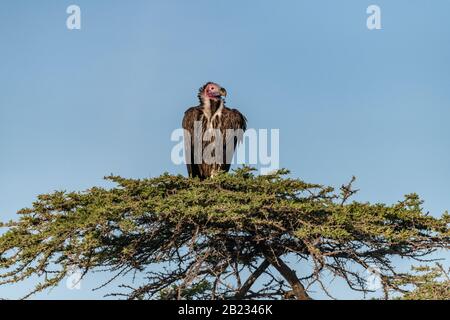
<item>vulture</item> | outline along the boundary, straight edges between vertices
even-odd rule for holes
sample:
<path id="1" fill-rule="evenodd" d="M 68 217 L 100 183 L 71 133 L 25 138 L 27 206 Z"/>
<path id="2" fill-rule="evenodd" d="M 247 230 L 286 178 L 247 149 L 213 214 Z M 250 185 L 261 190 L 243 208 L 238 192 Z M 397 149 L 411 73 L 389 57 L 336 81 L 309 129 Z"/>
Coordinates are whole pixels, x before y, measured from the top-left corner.
<path id="1" fill-rule="evenodd" d="M 247 128 L 247 119 L 238 110 L 229 108 L 225 106 L 226 89 L 213 82 L 208 82 L 198 90 L 199 105 L 188 109 L 185 113 L 182 124 L 184 131 L 184 138 L 186 162 L 189 177 L 203 180 L 213 176 L 221 171 L 228 172 L 231 166 L 231 162 L 238 143 L 242 141 L 244 132 Z"/>

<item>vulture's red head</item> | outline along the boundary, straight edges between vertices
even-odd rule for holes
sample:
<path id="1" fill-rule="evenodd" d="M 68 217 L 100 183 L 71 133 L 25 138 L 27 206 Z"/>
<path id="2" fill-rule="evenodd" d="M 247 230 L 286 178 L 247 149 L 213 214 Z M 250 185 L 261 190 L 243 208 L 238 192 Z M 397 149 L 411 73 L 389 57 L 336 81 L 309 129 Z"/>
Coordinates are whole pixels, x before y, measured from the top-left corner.
<path id="1" fill-rule="evenodd" d="M 209 82 L 199 89 L 199 97 L 201 101 L 208 99 L 212 100 L 217 101 L 227 96 L 227 92 L 226 89 L 217 84 L 212 82 Z"/>

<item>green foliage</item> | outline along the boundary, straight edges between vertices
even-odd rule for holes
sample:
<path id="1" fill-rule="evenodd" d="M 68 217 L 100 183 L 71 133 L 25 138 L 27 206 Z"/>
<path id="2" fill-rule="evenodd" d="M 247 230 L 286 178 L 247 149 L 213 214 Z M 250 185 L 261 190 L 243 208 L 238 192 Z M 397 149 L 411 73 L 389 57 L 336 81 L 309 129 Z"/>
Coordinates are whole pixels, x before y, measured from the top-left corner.
<path id="1" fill-rule="evenodd" d="M 450 270 L 445 270 L 443 266 L 439 264 L 433 267 L 429 266 L 413 267 L 414 274 L 407 276 L 399 281 L 399 285 L 412 285 L 414 289 L 404 294 L 402 299 L 409 300 L 450 300 Z"/>
<path id="2" fill-rule="evenodd" d="M 35 275 L 41 276 L 42 281 L 31 294 L 57 285 L 75 265 L 86 273 L 97 269 L 108 270 L 115 273 L 113 279 L 135 271 L 147 273 L 147 283 L 137 289 L 124 284 L 131 292 L 125 296 L 132 299 L 158 298 L 232 298 L 237 296 L 245 298 L 282 298 L 293 288 L 307 292 L 310 285 L 322 283 L 322 274 L 326 271 L 345 280 L 352 289 L 367 292 L 363 273 L 354 270 L 356 265 L 364 269 L 373 265 L 381 270 L 385 292 L 398 289 L 398 279 L 406 279 L 407 275 L 398 274 L 389 259 L 394 255 L 410 258 L 420 258 L 440 248 L 448 248 L 450 215 L 446 213 L 440 218 L 435 218 L 423 212 L 421 199 L 413 193 L 394 205 L 362 203 L 348 201 L 355 192 L 350 183 L 337 193 L 333 188 L 309 183 L 287 177 L 288 171 L 282 170 L 269 176 L 256 176 L 251 168 L 244 167 L 231 174 L 222 174 L 205 181 L 166 174 L 156 178 L 136 180 L 112 176 L 106 178 L 118 185 L 113 189 L 92 188 L 84 192 L 59 192 L 39 196 L 30 208 L 19 211 L 20 219 L 3 224 L 6 231 L 0 238 L 0 284 L 16 283 Z M 312 272 L 300 281 L 280 259 L 290 255 L 314 266 Z M 244 285 L 253 285 L 251 277 L 244 283 L 240 277 L 243 270 L 259 276 L 265 274 L 270 280 L 264 287 L 254 291 Z M 288 283 L 273 274 L 272 267 L 276 268 Z M 262 261 L 271 261 L 261 265 L 266 267 L 258 274 L 258 264 Z M 154 271 L 156 265 L 164 267 L 163 271 Z M 232 282 L 225 282 L 230 275 L 236 279 Z"/>

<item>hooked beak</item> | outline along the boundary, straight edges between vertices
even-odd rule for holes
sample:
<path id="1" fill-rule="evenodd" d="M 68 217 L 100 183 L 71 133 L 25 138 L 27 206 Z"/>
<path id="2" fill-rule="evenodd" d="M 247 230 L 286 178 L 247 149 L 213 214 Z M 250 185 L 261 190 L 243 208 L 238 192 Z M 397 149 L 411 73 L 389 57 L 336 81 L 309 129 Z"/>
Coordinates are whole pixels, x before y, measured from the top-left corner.
<path id="1" fill-rule="evenodd" d="M 220 91 L 221 96 L 223 97 L 227 97 L 227 92 L 225 88 L 221 88 Z"/>

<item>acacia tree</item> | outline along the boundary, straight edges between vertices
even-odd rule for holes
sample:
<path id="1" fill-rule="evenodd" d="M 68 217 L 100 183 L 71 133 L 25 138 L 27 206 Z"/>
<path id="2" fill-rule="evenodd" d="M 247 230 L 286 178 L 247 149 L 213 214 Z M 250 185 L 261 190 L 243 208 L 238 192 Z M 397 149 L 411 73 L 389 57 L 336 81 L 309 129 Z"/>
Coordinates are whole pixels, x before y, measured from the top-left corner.
<path id="1" fill-rule="evenodd" d="M 13 284 L 37 275 L 42 280 L 26 298 L 35 293 L 57 285 L 76 267 L 82 270 L 84 277 L 89 271 L 102 270 L 111 272 L 110 280 L 105 285 L 130 273 L 145 274 L 145 281 L 135 288 L 132 283 L 123 283 L 121 295 L 131 299 L 310 299 L 312 286 L 321 288 L 329 296 L 327 279 L 334 276 L 343 279 L 351 289 L 366 293 L 370 292 L 366 279 L 366 268 L 376 269 L 387 299 L 394 292 L 407 293 L 407 287 L 413 280 L 412 275 L 399 272 L 390 260 L 396 256 L 422 261 L 431 253 L 440 249 L 448 249 L 450 216 L 445 212 L 441 218 L 435 218 L 423 212 L 421 199 L 413 193 L 394 205 L 362 203 L 350 200 L 356 191 L 352 186 L 353 180 L 339 190 L 287 177 L 288 171 L 282 170 L 270 175 L 256 176 L 251 168 L 244 167 L 231 174 L 221 174 L 205 181 L 166 174 L 156 178 L 136 180 L 112 176 L 106 178 L 118 185 L 110 190 L 96 187 L 83 192 L 58 192 L 39 196 L 30 208 L 19 211 L 20 220 L 1 224 L 7 230 L 0 238 L 0 284 Z M 299 268 L 305 274 L 299 275 Z"/>

